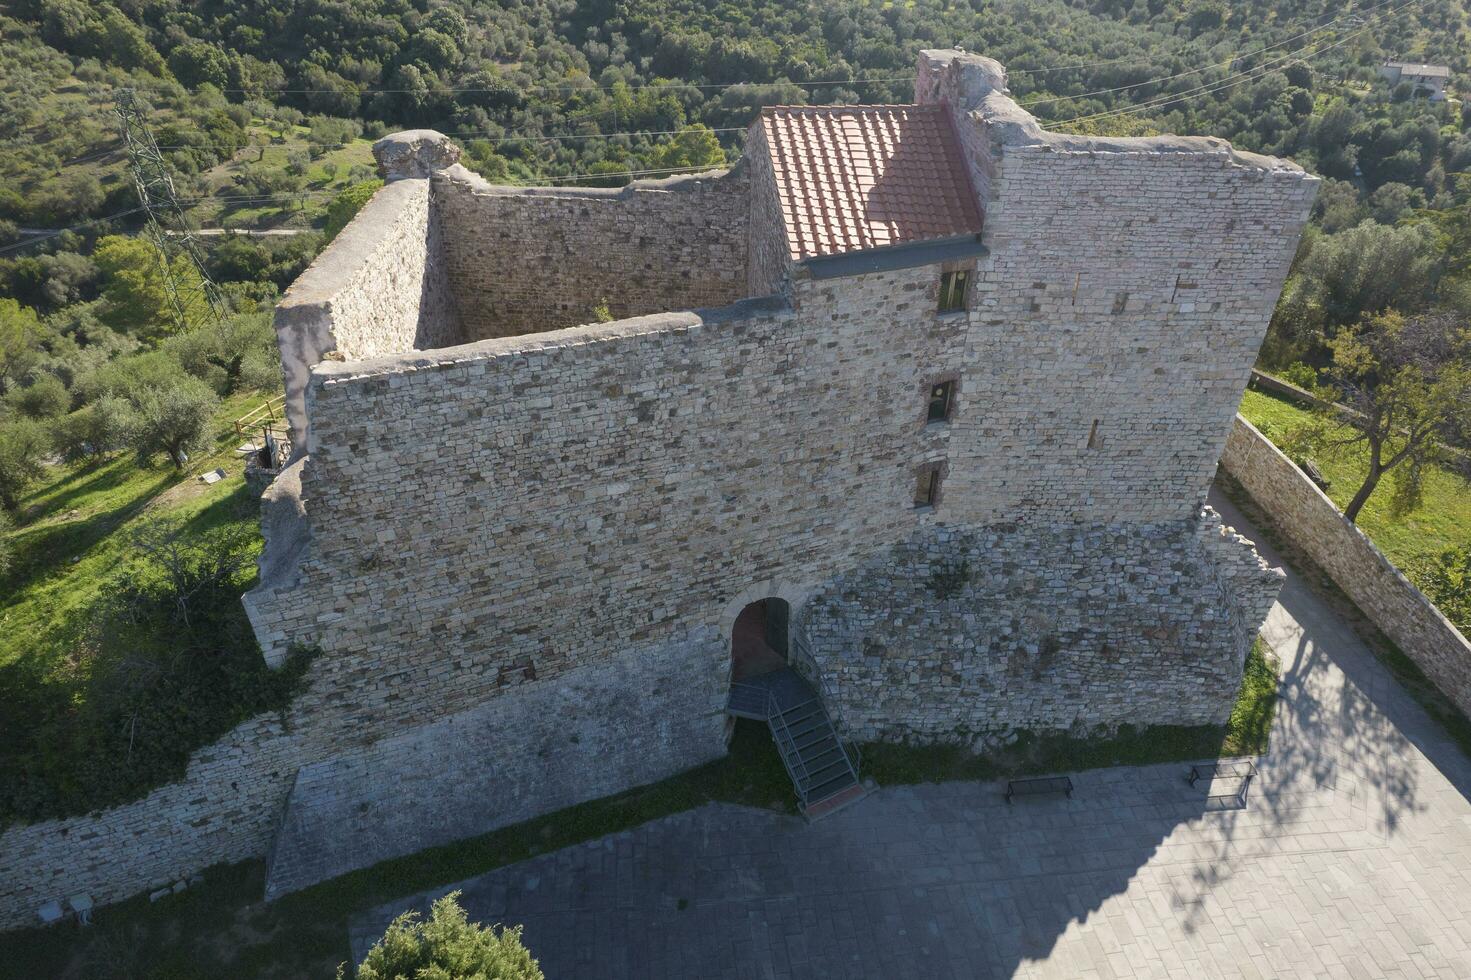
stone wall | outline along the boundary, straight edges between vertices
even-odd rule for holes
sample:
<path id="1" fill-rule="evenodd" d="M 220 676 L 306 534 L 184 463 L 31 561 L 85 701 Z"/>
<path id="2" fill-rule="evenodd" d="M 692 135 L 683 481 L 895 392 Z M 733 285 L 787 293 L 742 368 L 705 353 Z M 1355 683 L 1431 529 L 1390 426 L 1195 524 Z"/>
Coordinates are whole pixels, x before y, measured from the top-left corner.
<path id="1" fill-rule="evenodd" d="M 616 319 L 682 309 L 719 306 L 746 296 L 748 182 L 744 168 L 635 183 L 625 188 L 521 188 L 492 185 L 462 167 L 452 167 L 435 175 L 435 202 L 447 230 L 447 270 L 461 313 L 462 342 L 554 330 L 595 321 L 595 307 L 603 301 Z"/>
<path id="2" fill-rule="evenodd" d="M 783 291 L 791 271 L 792 261 L 784 227 L 782 214 L 765 132 L 759 119 L 748 129 L 745 164 L 749 171 L 750 191 L 750 207 L 747 255 L 747 295 L 759 297 L 778 294 Z"/>
<path id="3" fill-rule="evenodd" d="M 430 200 L 430 182 L 426 179 L 401 179 L 383 186 L 287 291 L 275 310 L 275 327 L 281 352 L 287 415 L 296 456 L 308 446 L 309 428 L 304 400 L 310 369 L 331 351 L 346 359 L 452 343 L 458 336 L 457 320 L 442 261 L 442 227 Z"/>
<path id="4" fill-rule="evenodd" d="M 1345 593 L 1463 712 L 1471 716 L 1471 644 L 1371 541 L 1364 533 L 1345 519 L 1335 505 L 1290 460 L 1244 418 L 1237 416 L 1221 462 L 1224 468 L 1272 518 L 1275 528 L 1325 571 Z"/>
<path id="5" fill-rule="evenodd" d="M 716 631 L 707 628 L 658 647 L 612 649 L 605 662 L 572 670 L 549 683 L 529 683 L 525 670 L 515 677 L 513 691 L 476 707 L 300 768 L 268 864 L 266 898 L 271 899 L 357 868 L 485 832 L 646 783 L 717 758 L 725 753 L 724 673 L 729 653 Z"/>
<path id="6" fill-rule="evenodd" d="M 563 805 L 574 783 L 598 794 L 671 773 L 718 750 L 706 698 L 726 683 L 723 652 L 740 606 L 769 594 L 801 602 L 835 575 L 879 575 L 892 547 L 909 565 L 929 560 L 918 542 L 943 539 L 976 555 L 976 594 L 1013 602 L 984 626 L 1014 621 L 1011 652 L 964 639 L 977 685 L 1037 669 L 1050 616 L 1096 676 L 1086 693 L 1066 672 L 1050 684 L 1070 706 L 1032 682 L 1010 717 L 1053 722 L 1124 712 L 1130 671 L 1108 663 L 1134 614 L 1093 635 L 1081 631 L 1092 588 L 1142 601 L 1170 585 L 1198 596 L 1168 601 L 1183 649 L 1128 648 L 1185 705 L 1140 721 L 1210 716 L 1240 670 L 1240 640 L 1270 589 L 1229 540 L 1195 520 L 1312 194 L 1302 172 L 1200 143 L 1092 147 L 1038 138 L 991 92 L 964 117 L 986 173 L 987 256 L 977 262 L 972 311 L 938 316 L 938 265 L 836 279 L 793 278 L 784 296 L 695 313 L 672 313 L 569 328 L 606 297 L 614 314 L 726 302 L 748 291 L 747 170 L 607 192 L 497 190 L 457 167 L 389 184 L 333 247 L 293 289 L 278 318 L 295 427 L 310 425 L 310 454 L 273 485 L 261 581 L 246 606 L 273 663 L 293 641 L 321 647 L 286 733 L 261 718 L 197 755 L 187 778 L 141 802 L 91 817 L 12 828 L 0 837 L 0 866 L 9 870 L 0 921 L 19 923 L 42 900 L 86 891 L 104 902 L 214 862 L 266 853 L 269 825 L 291 807 L 272 875 L 284 891 L 360 855 L 383 855 L 409 785 L 429 810 L 454 803 L 461 780 L 483 787 L 480 823 L 428 822 L 427 841 Z M 869 725 L 935 731 L 938 722 L 909 704 L 932 695 L 957 724 L 982 723 L 958 698 L 953 665 L 927 660 L 923 677 L 892 662 L 852 665 L 878 702 Z M 1087 591 L 1048 585 L 1055 609 L 1040 610 L 1013 585 L 1039 533 L 1088 552 L 1107 572 L 1080 567 Z M 506 721 L 558 712 L 576 700 L 579 734 L 604 748 L 556 759 L 553 727 Z M 942 377 L 958 381 L 952 420 L 926 424 L 927 391 Z M 916 471 L 931 464 L 946 473 L 938 507 L 913 506 Z M 1196 599 L 1236 590 L 1239 606 L 1191 626 Z M 876 606 L 853 602 L 865 635 L 902 639 Z M 345 837 L 314 866 L 311 828 L 336 825 Z M 394 352 L 345 362 L 321 357 L 343 344 Z M 488 339 L 440 350 L 409 350 L 451 335 Z M 534 757 L 558 778 L 528 781 L 523 761 Z M 442 263 L 430 251 L 434 212 L 442 223 Z M 366 801 L 383 822 L 342 816 Z M 938 620 L 981 628 L 947 605 Z M 410 287 L 373 299 L 394 276 Z"/>
<path id="7" fill-rule="evenodd" d="M 1282 580 L 1282 572 L 1265 568 L 1248 542 L 1226 533 L 1213 513 L 1199 521 L 1161 525 L 1011 525 L 972 530 L 945 527 L 917 534 L 819 590 L 798 615 L 813 658 L 836 696 L 843 717 L 860 739 L 907 738 L 947 740 L 966 733 L 1101 726 L 1223 724 L 1234 703 L 1249 645 Z M 1223 559 L 1247 573 L 1224 583 L 1218 569 Z M 1223 545 L 1208 552 L 1200 543 L 1207 534 Z M 1255 620 L 1238 614 L 1238 607 L 1249 608 Z"/>
<path id="8" fill-rule="evenodd" d="M 993 60 L 951 52 L 923 52 L 920 65 L 919 99 L 946 101 L 956 111 L 963 142 L 979 159 L 987 254 L 978 263 L 958 408 L 949 445 L 951 499 L 964 501 L 964 519 L 977 526 L 1008 520 L 1018 511 L 1046 520 L 1164 522 L 1186 520 L 1200 508 L 1319 182 L 1291 163 L 1235 152 L 1223 141 L 1169 137 L 1101 141 L 1047 133 L 1004 93 L 1004 71 Z"/>

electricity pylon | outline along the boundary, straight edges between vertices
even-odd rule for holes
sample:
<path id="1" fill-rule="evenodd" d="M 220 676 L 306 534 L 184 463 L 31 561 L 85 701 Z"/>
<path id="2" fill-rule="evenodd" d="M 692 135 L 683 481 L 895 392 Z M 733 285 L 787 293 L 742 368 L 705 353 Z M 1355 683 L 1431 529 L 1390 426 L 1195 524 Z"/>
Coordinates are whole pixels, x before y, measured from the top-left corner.
<path id="1" fill-rule="evenodd" d="M 204 304 L 210 317 L 217 321 L 224 317 L 226 309 L 220 289 L 209 276 L 197 235 L 177 197 L 171 175 L 147 123 L 146 110 L 140 105 L 132 88 L 120 88 L 115 91 L 114 100 L 129 158 L 131 171 L 140 203 L 147 213 L 148 228 L 160 258 L 165 289 L 179 329 L 185 329 L 197 321 L 199 305 Z M 197 270 L 198 282 L 184 281 L 175 268 L 173 256 L 185 255 Z"/>

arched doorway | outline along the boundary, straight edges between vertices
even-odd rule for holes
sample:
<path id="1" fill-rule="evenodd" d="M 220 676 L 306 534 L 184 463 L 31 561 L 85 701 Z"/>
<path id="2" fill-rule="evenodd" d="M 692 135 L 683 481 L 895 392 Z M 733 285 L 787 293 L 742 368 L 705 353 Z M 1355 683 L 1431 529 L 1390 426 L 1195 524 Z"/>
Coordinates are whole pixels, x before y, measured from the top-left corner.
<path id="1" fill-rule="evenodd" d="M 741 681 L 788 667 L 789 648 L 790 607 L 786 600 L 774 596 L 754 601 L 745 606 L 738 615 L 733 626 L 731 638 L 732 681 Z"/>

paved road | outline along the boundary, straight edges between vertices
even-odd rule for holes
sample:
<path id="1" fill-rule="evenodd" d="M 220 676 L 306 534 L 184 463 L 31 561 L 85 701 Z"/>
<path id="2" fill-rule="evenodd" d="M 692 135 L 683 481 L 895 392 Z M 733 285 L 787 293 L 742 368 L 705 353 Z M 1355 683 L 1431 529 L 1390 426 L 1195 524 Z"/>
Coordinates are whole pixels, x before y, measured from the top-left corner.
<path id="1" fill-rule="evenodd" d="M 460 885 L 473 918 L 525 923 L 524 937 L 551 978 L 832 977 L 931 978 L 1012 977 L 1471 977 L 1471 767 L 1330 609 L 1293 576 L 1263 630 L 1283 666 L 1282 696 L 1269 754 L 1246 810 L 1214 806 L 1183 782 L 1181 766 L 1119 768 L 1075 775 L 1075 799 L 1037 799 L 1006 807 L 995 784 L 965 783 L 880 790 L 858 805 L 809 827 L 798 819 L 730 805 L 711 805 L 489 873 Z M 416 896 L 364 916 L 353 927 L 356 956 L 397 911 L 433 896 Z M 1234 508 L 1217 501 L 1228 522 L 1252 534 Z"/>

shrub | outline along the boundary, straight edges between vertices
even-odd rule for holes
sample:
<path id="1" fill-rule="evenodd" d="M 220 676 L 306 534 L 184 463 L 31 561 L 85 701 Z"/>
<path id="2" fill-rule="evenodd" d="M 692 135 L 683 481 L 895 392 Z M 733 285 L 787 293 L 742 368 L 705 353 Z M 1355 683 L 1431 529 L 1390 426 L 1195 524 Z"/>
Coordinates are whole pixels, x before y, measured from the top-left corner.
<path id="1" fill-rule="evenodd" d="M 66 461 L 74 462 L 86 459 L 100 459 L 125 445 L 132 414 L 128 404 L 121 399 L 108 395 L 75 412 L 56 420 L 52 428 L 52 440 L 55 451 Z"/>
<path id="2" fill-rule="evenodd" d="M 165 453 L 176 469 L 182 470 L 190 453 L 204 448 L 210 440 L 212 416 L 218 404 L 218 398 L 213 390 L 196 378 L 185 376 L 168 386 L 144 388 L 130 397 L 134 413 L 128 441 L 144 463 L 158 453 Z"/>
<path id="3" fill-rule="evenodd" d="M 374 179 L 353 184 L 339 193 L 328 207 L 324 229 L 325 241 L 330 243 L 377 191 L 383 185 L 383 181 Z"/>
<path id="4" fill-rule="evenodd" d="M 49 419 L 63 415 L 70 409 L 71 396 L 60 379 L 50 374 L 40 374 L 27 386 L 11 392 L 6 399 L 17 412 L 34 419 Z"/>
<path id="5" fill-rule="evenodd" d="M 50 448 L 47 433 L 41 425 L 33 420 L 24 418 L 11 418 L 0 422 L 0 507 L 13 512 L 18 508 L 20 495 L 45 472 L 45 455 Z"/>
<path id="6" fill-rule="evenodd" d="M 435 980 L 544 980 L 544 974 L 521 941 L 521 927 L 486 928 L 471 922 L 457 901 L 460 894 L 457 890 L 434 902 L 428 922 L 421 922 L 417 912 L 407 912 L 395 919 L 358 968 L 356 980 L 397 980 L 401 978 L 423 978 Z M 338 978 L 342 980 L 345 972 L 339 967 Z"/>

